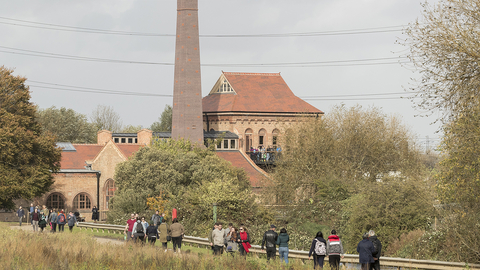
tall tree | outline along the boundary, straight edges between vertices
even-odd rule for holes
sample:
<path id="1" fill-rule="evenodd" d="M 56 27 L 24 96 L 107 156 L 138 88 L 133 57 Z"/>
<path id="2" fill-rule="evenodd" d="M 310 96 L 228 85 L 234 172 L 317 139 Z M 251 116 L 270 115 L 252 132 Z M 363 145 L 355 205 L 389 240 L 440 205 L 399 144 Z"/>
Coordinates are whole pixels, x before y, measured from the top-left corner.
<path id="1" fill-rule="evenodd" d="M 478 26 L 480 19 L 480 0 L 445 0 L 433 5 L 424 3 L 423 20 L 410 25 L 405 31 L 409 38 L 403 43 L 410 48 L 410 58 L 422 77 L 412 89 L 420 99 L 418 106 L 427 110 L 443 112 L 446 117 L 442 117 L 444 137 L 441 146 L 444 159 L 440 162 L 436 176 L 439 198 L 445 210 L 443 220 L 445 225 L 443 232 L 456 240 L 455 244 L 459 259 L 469 262 L 480 262 L 480 237 L 473 233 L 478 228 L 480 193 L 480 159 L 478 154 L 480 149 L 478 142 L 480 137 L 480 77 L 480 30 Z"/>
<path id="2" fill-rule="evenodd" d="M 212 204 L 217 203 L 219 207 L 217 216 L 220 220 L 232 222 L 251 223 L 272 218 L 268 215 L 259 215 L 262 207 L 255 203 L 255 198 L 252 194 L 248 177 L 243 169 L 235 168 L 227 161 L 220 158 L 214 153 L 213 148 L 203 149 L 193 145 L 190 141 L 177 140 L 155 141 L 151 146 L 142 148 L 131 158 L 127 161 L 117 165 L 115 173 L 116 185 L 118 189 L 112 203 L 112 209 L 109 213 L 108 219 L 113 222 L 128 218 L 128 214 L 134 211 L 138 213 L 145 213 L 147 208 L 147 199 L 164 193 L 168 201 L 167 208 L 176 208 L 185 219 L 181 222 L 192 234 L 204 236 L 211 226 L 212 221 Z"/>
<path id="3" fill-rule="evenodd" d="M 161 116 L 158 121 L 155 122 L 151 125 L 150 129 L 155 132 L 168 132 L 172 130 L 172 108 L 170 105 L 166 105 L 164 110 L 161 115 Z"/>
<path id="4" fill-rule="evenodd" d="M 128 125 L 126 126 L 122 129 L 121 133 L 136 133 L 142 129 L 142 126 L 140 125 L 138 126 Z"/>
<path id="5" fill-rule="evenodd" d="M 91 122 L 95 125 L 98 131 L 103 130 L 107 130 L 113 132 L 120 132 L 122 129 L 122 123 L 119 115 L 112 107 L 104 105 L 98 105 L 93 111 L 90 117 Z"/>
<path id="6" fill-rule="evenodd" d="M 479 0 L 443 0 L 436 4 L 423 4 L 424 11 L 422 20 L 418 20 L 409 26 L 405 31 L 408 37 L 402 44 L 409 47 L 410 51 L 409 57 L 421 76 L 419 80 L 415 80 L 412 89 L 421 100 L 415 104 L 429 112 L 440 111 L 444 113 L 441 119 L 449 121 L 465 111 L 479 104 L 480 84 L 480 52 L 478 48 L 480 44 L 478 23 L 480 19 Z"/>
<path id="7" fill-rule="evenodd" d="M 61 156 L 61 150 L 56 148 L 54 135 L 42 135 L 41 127 L 36 120 L 36 107 L 31 103 L 29 89 L 25 84 L 26 78 L 12 75 L 13 71 L 2 66 L 0 70 L 0 189 L 0 208 L 14 208 L 13 200 L 21 198 L 28 199 L 41 195 L 48 190 L 53 183 L 53 178 L 52 174 L 59 170 L 59 164 Z"/>
<path id="8" fill-rule="evenodd" d="M 61 142 L 84 143 L 96 143 L 96 135 L 97 131 L 95 125 L 88 122 L 86 115 L 78 113 L 72 109 L 67 109 L 62 106 L 59 110 L 54 106 L 46 109 L 40 109 L 38 112 L 38 121 L 42 128 L 43 133 L 49 132 L 57 136 L 57 141 Z"/>
<path id="9" fill-rule="evenodd" d="M 402 224 L 415 224 L 406 228 L 396 227 L 376 215 L 359 222 L 360 218 L 350 214 L 349 205 L 368 208 L 368 212 L 382 213 L 383 202 L 388 202 L 388 187 L 396 187 L 403 194 L 411 190 L 412 185 L 418 184 L 420 197 L 413 196 L 409 199 L 417 198 L 431 203 L 432 197 L 425 194 L 424 189 L 427 176 L 424 170 L 412 135 L 397 117 L 384 115 L 379 108 L 365 109 L 359 106 L 348 108 L 344 106 L 337 106 L 328 114 L 319 119 L 306 119 L 296 127 L 295 132 L 286 132 L 282 152 L 282 156 L 273 175 L 274 185 L 266 191 L 271 203 L 273 198 L 277 199 L 276 203 L 286 215 L 290 222 L 308 221 L 337 227 L 345 217 L 355 217 L 356 221 L 345 223 L 349 226 L 341 226 L 345 233 L 360 230 L 384 228 L 384 232 L 388 232 L 388 238 L 398 236 L 398 233 L 418 228 L 420 223 L 423 229 L 427 224 L 423 210 L 414 223 L 407 220 L 412 217 L 406 215 L 419 201 L 404 203 L 400 199 L 389 206 L 392 211 L 389 215 Z M 347 246 L 353 247 L 353 242 L 347 242 Z M 352 236 L 349 241 L 357 239 Z M 362 200 L 368 198 L 375 201 Z"/>

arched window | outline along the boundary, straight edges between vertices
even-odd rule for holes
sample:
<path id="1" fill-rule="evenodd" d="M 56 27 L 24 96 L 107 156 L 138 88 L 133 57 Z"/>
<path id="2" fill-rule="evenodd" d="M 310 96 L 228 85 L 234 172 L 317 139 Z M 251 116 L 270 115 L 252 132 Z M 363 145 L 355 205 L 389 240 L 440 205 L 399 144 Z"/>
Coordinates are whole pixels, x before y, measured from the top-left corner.
<path id="1" fill-rule="evenodd" d="M 76 209 L 91 209 L 91 201 L 89 195 L 85 193 L 80 193 L 74 198 L 73 203 L 73 208 Z"/>
<path id="2" fill-rule="evenodd" d="M 260 129 L 258 135 L 259 133 L 259 146 L 264 146 L 266 143 L 266 130 L 264 129 Z"/>
<path id="3" fill-rule="evenodd" d="M 109 179 L 106 181 L 105 188 L 105 209 L 109 209 L 109 200 L 114 197 L 114 194 L 116 190 L 115 183 L 113 179 Z"/>
<path id="4" fill-rule="evenodd" d="M 48 209 L 64 209 L 65 207 L 65 202 L 62 195 L 58 193 L 51 193 L 47 198 L 46 205 Z"/>

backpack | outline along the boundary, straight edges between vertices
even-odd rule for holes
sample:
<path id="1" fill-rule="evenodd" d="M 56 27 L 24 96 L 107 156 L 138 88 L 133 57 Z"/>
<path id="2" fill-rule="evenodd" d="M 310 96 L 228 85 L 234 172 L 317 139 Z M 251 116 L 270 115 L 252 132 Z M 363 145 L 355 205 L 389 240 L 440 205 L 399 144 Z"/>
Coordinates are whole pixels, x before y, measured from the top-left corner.
<path id="1" fill-rule="evenodd" d="M 372 241 L 374 248 L 374 252 L 371 254 L 375 256 L 378 254 L 379 248 L 379 240 L 377 239 L 374 240 L 376 241 Z"/>
<path id="2" fill-rule="evenodd" d="M 314 239 L 316 240 L 315 249 L 314 248 L 315 254 L 320 255 L 326 255 L 326 248 L 325 243 L 322 243 L 324 242 L 317 240 L 319 239 Z"/>
<path id="3" fill-rule="evenodd" d="M 136 232 L 139 233 L 144 233 L 144 231 L 143 224 L 141 223 L 137 223 L 136 228 Z"/>
<path id="4" fill-rule="evenodd" d="M 60 214 L 59 217 L 59 221 L 58 219 L 59 223 L 65 223 L 65 218 L 64 214 Z"/>

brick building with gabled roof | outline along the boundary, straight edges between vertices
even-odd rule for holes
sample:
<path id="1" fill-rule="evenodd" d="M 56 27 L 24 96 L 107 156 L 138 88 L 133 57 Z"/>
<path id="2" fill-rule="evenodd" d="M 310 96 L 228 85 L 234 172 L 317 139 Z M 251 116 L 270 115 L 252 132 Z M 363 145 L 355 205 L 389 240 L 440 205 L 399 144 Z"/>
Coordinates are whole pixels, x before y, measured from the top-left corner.
<path id="1" fill-rule="evenodd" d="M 204 118 L 204 129 L 209 130 L 233 132 L 239 136 L 239 149 L 244 152 L 248 152 L 252 148 L 276 148 L 280 143 L 280 136 L 295 123 L 299 121 L 304 117 L 319 117 L 323 112 L 296 96 L 287 85 L 279 73 L 253 73 L 223 72 L 208 95 L 203 98 L 202 102 Z"/>
<path id="2" fill-rule="evenodd" d="M 107 131 L 100 131 L 98 134 L 99 142 L 96 144 L 83 144 L 57 143 L 58 147 L 62 148 L 62 158 L 60 164 L 60 171 L 54 175 L 54 183 L 51 188 L 51 191 L 46 193 L 41 197 L 35 199 L 36 204 L 45 205 L 49 208 L 62 209 L 67 209 L 73 211 L 77 211 L 85 216 L 89 221 L 91 218 L 91 210 L 95 205 L 101 210 L 108 210 L 108 200 L 114 196 L 115 188 L 114 174 L 116 165 L 127 160 L 131 156 L 141 147 L 145 146 L 145 144 L 117 144 L 112 141 L 111 136 L 107 141 L 105 134 L 112 134 Z"/>

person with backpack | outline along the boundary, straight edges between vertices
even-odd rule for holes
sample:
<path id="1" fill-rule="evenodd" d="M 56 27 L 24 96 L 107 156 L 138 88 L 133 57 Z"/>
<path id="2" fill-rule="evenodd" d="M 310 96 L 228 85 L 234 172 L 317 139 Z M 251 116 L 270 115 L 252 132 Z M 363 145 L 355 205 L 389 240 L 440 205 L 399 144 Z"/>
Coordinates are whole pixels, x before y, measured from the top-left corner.
<path id="1" fill-rule="evenodd" d="M 138 238 L 143 245 L 145 237 L 145 232 L 144 227 L 142 223 L 140 218 L 137 218 L 136 223 L 134 224 L 132 233 L 132 237 L 134 237 L 134 241 L 136 244 L 137 240 Z"/>
<path id="2" fill-rule="evenodd" d="M 316 268 L 323 269 L 324 260 L 326 255 L 326 242 L 321 231 L 317 232 L 316 237 L 313 239 L 311 247 L 308 255 L 309 259 L 312 259 L 311 255 L 313 254 L 314 265 L 314 269 L 318 269 Z"/>
<path id="3" fill-rule="evenodd" d="M 64 227 L 66 223 L 66 217 L 64 213 L 64 212 L 63 208 L 58 215 L 57 218 L 58 231 L 60 232 L 64 232 Z"/>
<path id="4" fill-rule="evenodd" d="M 47 224 L 46 217 L 43 212 L 40 212 L 40 221 L 39 219 L 38 225 L 40 229 L 41 232 L 43 232 L 45 227 L 46 227 Z"/>
<path id="5" fill-rule="evenodd" d="M 151 220 L 155 226 L 159 226 L 161 222 L 160 221 L 161 215 L 160 217 L 159 212 L 160 211 L 156 210 L 155 214 L 152 215 Z"/>
<path id="6" fill-rule="evenodd" d="M 159 237 L 158 232 L 158 227 L 154 225 L 154 222 L 152 221 L 150 221 L 149 225 L 146 230 L 146 234 L 148 239 L 148 243 L 154 246 L 156 241 Z"/>
<path id="7" fill-rule="evenodd" d="M 330 268 L 333 270 L 337 270 L 339 269 L 340 261 L 340 256 L 343 260 L 344 256 L 342 255 L 344 254 L 342 242 L 336 233 L 336 230 L 332 230 L 330 235 L 327 240 L 327 245 L 326 249 L 327 251 L 327 255 L 329 259 Z"/>
<path id="8" fill-rule="evenodd" d="M 370 270 L 370 266 L 373 262 L 374 264 L 373 254 L 375 250 L 374 247 L 373 243 L 368 239 L 369 234 L 366 232 L 363 236 L 363 240 L 359 242 L 358 246 L 357 247 L 357 251 L 359 254 L 359 262 L 361 265 L 361 270 Z"/>
<path id="9" fill-rule="evenodd" d="M 77 221 L 76 216 L 73 214 L 74 213 L 70 211 L 68 216 L 67 219 L 68 224 L 70 232 L 73 232 L 73 228 L 75 225 Z"/>
<path id="10" fill-rule="evenodd" d="M 379 261 L 381 253 L 382 245 L 380 241 L 373 230 L 370 230 L 368 234 L 369 234 L 369 239 L 372 243 L 374 247 L 374 251 L 372 254 L 374 261 L 375 262 L 370 265 L 370 270 L 380 270 L 380 261 Z"/>

